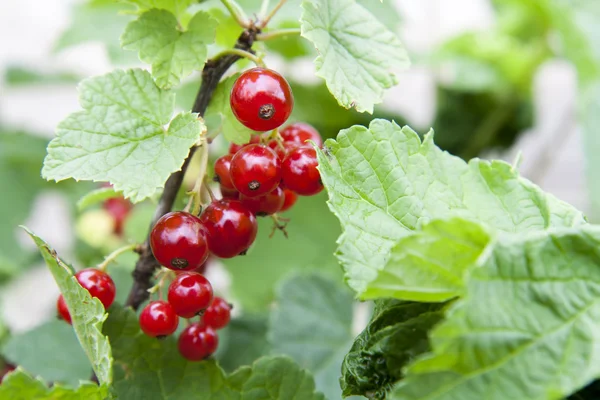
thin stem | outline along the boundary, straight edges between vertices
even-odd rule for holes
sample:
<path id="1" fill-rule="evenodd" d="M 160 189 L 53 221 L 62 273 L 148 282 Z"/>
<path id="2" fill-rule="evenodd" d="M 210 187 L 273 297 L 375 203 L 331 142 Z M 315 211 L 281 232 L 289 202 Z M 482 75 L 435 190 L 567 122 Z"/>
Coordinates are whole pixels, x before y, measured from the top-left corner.
<path id="1" fill-rule="evenodd" d="M 267 26 L 267 25 L 274 16 L 284 4 L 285 4 L 287 0 L 279 0 L 279 1 L 276 5 L 267 16 L 260 21 L 257 25 L 258 28 L 262 29 Z"/>
<path id="2" fill-rule="evenodd" d="M 103 262 L 96 267 L 101 271 L 105 271 L 110 263 L 114 262 L 118 256 L 127 252 L 131 251 L 135 251 L 140 248 L 140 244 L 131 244 L 119 248 L 113 251 L 113 252 L 106 256 Z"/>
<path id="3" fill-rule="evenodd" d="M 254 62 L 257 66 L 265 68 L 266 66 L 262 59 L 255 55 L 247 51 L 235 48 L 233 49 L 229 49 L 219 52 L 213 57 L 214 61 L 229 55 L 235 55 L 244 58 L 246 58 Z"/>
<path id="4" fill-rule="evenodd" d="M 270 1 L 271 0 L 263 0 L 261 6 L 261 8 L 259 14 L 261 17 L 265 15 L 266 15 L 267 12 L 269 7 Z"/>
<path id="5" fill-rule="evenodd" d="M 260 41 L 265 41 L 273 39 L 284 36 L 299 35 L 301 34 L 301 30 L 298 28 L 290 28 L 288 29 L 281 29 L 270 31 L 266 33 L 262 33 L 257 35 L 256 39 Z"/>
<path id="6" fill-rule="evenodd" d="M 238 3 L 234 0 L 220 0 L 238 24 L 243 28 L 249 28 L 250 24 L 248 18 Z"/>
<path id="7" fill-rule="evenodd" d="M 208 159 L 208 144 L 205 139 L 201 146 L 200 164 L 200 168 L 193 190 L 193 197 L 195 198 L 195 202 L 192 211 L 192 215 L 198 215 L 200 212 L 202 203 L 201 198 L 201 192 L 205 177 L 207 169 Z"/>

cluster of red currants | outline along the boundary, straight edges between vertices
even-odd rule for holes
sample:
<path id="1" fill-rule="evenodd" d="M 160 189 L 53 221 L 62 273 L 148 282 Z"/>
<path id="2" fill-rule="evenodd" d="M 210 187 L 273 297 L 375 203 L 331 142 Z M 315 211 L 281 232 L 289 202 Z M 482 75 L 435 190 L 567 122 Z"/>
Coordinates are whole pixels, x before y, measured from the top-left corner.
<path id="1" fill-rule="evenodd" d="M 192 271 L 180 272 L 171 283 L 168 290 L 167 301 L 159 300 L 150 302 L 142 311 L 139 318 L 141 330 L 148 336 L 160 338 L 173 334 L 177 329 L 179 322 L 179 317 L 190 319 L 200 315 L 200 321 L 191 323 L 181 332 L 178 342 L 179 351 L 184 358 L 193 361 L 199 361 L 211 355 L 216 351 L 218 344 L 218 337 L 215 330 L 225 327 L 229 323 L 231 306 L 220 297 L 213 297 L 213 292 L 211 284 L 202 274 Z"/>

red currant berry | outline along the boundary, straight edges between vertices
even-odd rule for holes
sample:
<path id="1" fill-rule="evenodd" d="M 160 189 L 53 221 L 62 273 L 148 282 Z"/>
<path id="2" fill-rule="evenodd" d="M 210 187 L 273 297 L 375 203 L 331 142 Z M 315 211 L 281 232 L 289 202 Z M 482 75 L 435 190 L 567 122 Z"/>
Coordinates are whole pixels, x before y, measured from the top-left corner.
<path id="1" fill-rule="evenodd" d="M 222 186 L 220 186 L 220 188 L 221 194 L 223 199 L 231 199 L 235 200 L 239 199 L 240 193 L 235 189 L 229 189 Z"/>
<path id="2" fill-rule="evenodd" d="M 57 308 L 58 316 L 65 321 L 70 324 L 72 323 L 71 317 L 69 311 L 62 294 L 60 294 L 57 300 Z"/>
<path id="3" fill-rule="evenodd" d="M 282 142 L 280 145 L 276 140 L 272 140 L 268 142 L 268 146 L 277 154 L 279 161 L 283 161 L 288 152 L 300 146 L 297 143 L 293 142 Z"/>
<path id="4" fill-rule="evenodd" d="M 183 270 L 174 271 L 176 275 L 185 274 L 189 272 L 193 272 L 201 274 L 205 274 L 206 270 L 207 267 L 210 261 L 210 255 L 209 258 L 199 267 L 191 271 L 181 271 Z"/>
<path id="5" fill-rule="evenodd" d="M 211 327 L 205 326 L 199 323 L 193 323 L 186 327 L 184 331 L 180 334 L 178 342 L 178 348 L 181 355 L 188 360 L 193 361 L 199 361 L 204 359 L 214 353 L 218 346 L 218 337 L 215 331 Z"/>
<path id="6" fill-rule="evenodd" d="M 310 147 L 298 147 L 290 152 L 283 161 L 282 170 L 283 181 L 286 187 L 300 195 L 309 196 L 319 193 L 323 188 L 323 186 L 318 169 L 317 170 L 318 163 L 315 150 Z"/>
<path id="7" fill-rule="evenodd" d="M 203 275 L 193 272 L 183 272 L 176 277 L 169 286 L 168 293 L 168 302 L 173 308 L 176 314 L 185 318 L 191 318 L 207 308 L 211 304 L 213 295 L 212 287 L 209 281 Z"/>
<path id="8" fill-rule="evenodd" d="M 285 195 L 283 190 L 281 187 L 277 187 L 276 189 L 265 195 L 257 197 L 251 197 L 241 196 L 240 201 L 251 211 L 258 216 L 265 216 L 274 214 L 282 208 L 285 200 Z"/>
<path id="9" fill-rule="evenodd" d="M 230 102 L 233 113 L 242 124 L 255 131 L 270 131 L 282 125 L 288 118 L 292 112 L 294 101 L 291 89 L 287 81 L 279 74 L 272 70 L 261 68 L 253 68 L 242 73 L 233 85 L 230 98 Z"/>
<path id="10" fill-rule="evenodd" d="M 250 197 L 260 196 L 268 193 L 275 189 L 279 184 L 281 180 L 281 163 L 274 151 L 265 146 L 254 144 L 243 148 L 237 153 L 236 153 L 231 161 L 231 179 L 236 189 L 243 195 Z"/>
<path id="11" fill-rule="evenodd" d="M 142 311 L 139 318 L 140 326 L 143 332 L 148 336 L 162 338 L 175 332 L 178 326 L 179 319 L 172 306 L 164 301 L 161 300 L 157 301 L 153 301 L 146 305 Z"/>
<path id="12" fill-rule="evenodd" d="M 88 291 L 92 297 L 97 297 L 107 310 L 111 306 L 115 298 L 116 292 L 116 288 L 113 280 L 106 272 L 93 268 L 89 268 L 77 272 L 75 276 L 80 285 Z"/>
<path id="13" fill-rule="evenodd" d="M 169 213 L 160 218 L 152 230 L 150 236 L 150 245 L 155 258 L 162 265 L 173 270 L 193 270 L 201 266 L 206 260 L 209 254 L 205 229 L 199 219 L 191 214 L 186 212 L 177 211 Z"/>
<path id="14" fill-rule="evenodd" d="M 296 202 L 298 197 L 296 193 L 289 189 L 285 188 L 283 189 L 285 198 L 284 201 L 283 205 L 280 210 L 280 212 L 283 212 L 289 210 Z"/>
<path id="15" fill-rule="evenodd" d="M 283 129 L 279 131 L 280 135 L 285 142 L 290 142 L 295 143 L 299 145 L 310 145 L 309 140 L 315 143 L 316 147 L 321 147 L 323 143 L 321 137 L 319 133 L 315 128 L 310 125 L 305 123 L 298 122 L 289 125 Z"/>
<path id="16" fill-rule="evenodd" d="M 257 223 L 254 214 L 243 205 L 239 200 L 224 200 L 213 201 L 207 208 L 206 208 L 200 218 L 207 230 L 208 234 L 208 246 L 212 254 L 222 258 L 230 258 L 245 252 L 255 240 L 257 232 Z"/>
<path id="17" fill-rule="evenodd" d="M 221 297 L 214 297 L 212 303 L 206 310 L 202 317 L 202 322 L 206 325 L 211 327 L 215 329 L 220 329 L 224 327 L 229 323 L 230 319 L 231 306 Z"/>
<path id="18" fill-rule="evenodd" d="M 216 160 L 214 165 L 215 175 L 215 181 L 219 182 L 221 186 L 231 190 L 236 190 L 231 180 L 230 172 L 230 168 L 231 160 L 233 156 L 230 153 L 221 157 Z"/>
<path id="19" fill-rule="evenodd" d="M 250 141 L 248 143 L 240 145 L 233 143 L 230 144 L 229 150 L 229 154 L 233 155 L 239 151 L 242 148 L 248 145 L 253 144 L 258 144 L 260 141 L 261 136 L 259 135 L 252 135 Z"/>
<path id="20" fill-rule="evenodd" d="M 129 201 L 121 197 L 107 199 L 103 204 L 103 208 L 113 217 L 114 223 L 114 233 L 117 235 L 122 235 L 123 231 L 124 221 L 131 211 L 132 205 Z"/>

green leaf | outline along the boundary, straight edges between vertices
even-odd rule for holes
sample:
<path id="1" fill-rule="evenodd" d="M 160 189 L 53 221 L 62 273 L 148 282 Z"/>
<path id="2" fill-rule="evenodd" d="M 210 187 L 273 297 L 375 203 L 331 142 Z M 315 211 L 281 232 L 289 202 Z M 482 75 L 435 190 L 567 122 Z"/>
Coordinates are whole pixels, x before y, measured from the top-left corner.
<path id="1" fill-rule="evenodd" d="M 116 191 L 120 191 L 135 203 L 158 192 L 170 174 L 180 169 L 191 147 L 195 143 L 204 127 L 195 114 L 180 113 L 170 122 L 174 107 L 174 94 L 157 88 L 149 73 L 138 69 L 127 70 L 117 70 L 109 74 L 84 80 L 80 86 L 80 102 L 84 110 L 72 114 L 60 123 L 57 129 L 57 137 L 50 142 L 42 173 L 46 179 L 59 181 L 70 178 L 79 180 L 107 181 L 112 183 Z"/>
<path id="2" fill-rule="evenodd" d="M 221 132 L 228 141 L 240 144 L 248 143 L 252 134 L 257 133 L 251 130 L 240 123 L 234 115 L 230 105 L 230 97 L 231 89 L 240 74 L 235 74 L 220 82 L 216 88 L 207 110 L 205 118 L 209 121 L 219 121 L 215 124 L 209 124 L 208 128 L 211 133 Z"/>
<path id="3" fill-rule="evenodd" d="M 129 50 L 139 50 L 139 59 L 152 65 L 152 73 L 156 80 L 157 85 L 162 88 L 169 88 L 177 85 L 194 70 L 201 70 L 206 62 L 207 58 L 207 45 L 213 43 L 215 39 L 216 22 L 207 13 L 199 12 L 192 18 L 186 31 L 181 31 L 178 27 L 178 23 L 174 15 L 164 10 L 152 9 L 130 23 L 126 28 L 121 38 L 122 47 Z"/>
<path id="4" fill-rule="evenodd" d="M 119 37 L 127 24 L 131 20 L 130 16 L 120 14 L 119 12 L 123 10 L 123 5 L 118 4 L 113 0 L 88 0 L 82 3 L 79 2 L 75 3 L 70 20 L 70 25 L 62 33 L 54 44 L 53 52 L 55 53 L 67 48 L 89 42 L 97 42 L 102 43 L 105 47 L 111 60 L 118 64 L 129 64 L 136 59 L 130 52 L 121 49 L 119 41 Z"/>
<path id="5" fill-rule="evenodd" d="M 274 354 L 285 354 L 290 356 L 301 366 L 314 373 L 317 389 L 323 392 L 328 399 L 341 398 L 341 391 L 339 386 L 340 368 L 343 359 L 354 339 L 352 331 L 353 309 L 353 298 L 352 293 L 331 279 L 318 274 L 313 274 L 305 276 L 293 274 L 282 282 L 277 291 L 276 308 L 271 314 L 268 337 Z"/>
<path id="6" fill-rule="evenodd" d="M 324 151 L 318 151 L 321 177 L 330 195 L 329 206 L 341 222 L 344 232 L 339 240 L 338 257 L 344 268 L 348 285 L 361 294 L 387 262 L 392 247 L 403 237 L 430 219 L 448 218 L 456 216 L 483 222 L 487 225 L 506 232 L 524 232 L 564 226 L 574 226 L 585 222 L 582 214 L 571 206 L 546 193 L 520 176 L 512 166 L 502 161 L 486 161 L 475 159 L 469 163 L 442 151 L 434 145 L 432 133 L 426 135 L 422 143 L 417 134 L 408 127 L 402 128 L 392 122 L 373 119 L 369 128 L 357 126 L 341 131 L 336 141 L 327 140 Z"/>
<path id="7" fill-rule="evenodd" d="M 291 399 L 314 400 L 326 400 L 323 395 L 315 391 L 315 384 L 310 372 L 302 369 L 290 359 L 286 357 L 265 357 L 258 360 L 250 367 L 242 367 L 230 376 L 229 383 L 239 394 L 239 400 L 278 400 Z"/>
<path id="8" fill-rule="evenodd" d="M 73 276 L 72 269 L 59 259 L 57 253 L 47 244 L 33 233 L 26 229 L 27 233 L 31 236 L 41 253 L 60 290 L 63 295 L 72 319 L 72 325 L 83 349 L 87 356 L 98 379 L 101 384 L 110 384 L 112 380 L 112 362 L 111 347 L 107 338 L 101 334 L 102 325 L 107 315 L 101 302 L 96 298 L 92 298 L 87 290 L 82 287 Z"/>
<path id="9" fill-rule="evenodd" d="M 77 202 L 77 207 L 79 211 L 83 210 L 94 205 L 101 203 L 106 200 L 112 198 L 120 196 L 120 194 L 111 187 L 102 187 L 86 194 Z"/>
<path id="10" fill-rule="evenodd" d="M 56 320 L 42 325 L 22 334 L 11 337 L 4 347 L 2 352 L 5 358 L 15 365 L 19 365 L 33 375 L 42 377 L 47 381 L 77 386 L 80 380 L 87 380 L 90 376 L 90 364 L 85 354 L 82 350 L 71 326 L 63 321 Z"/>
<path id="11" fill-rule="evenodd" d="M 267 338 L 267 318 L 261 315 L 243 315 L 243 316 L 232 319 L 225 329 L 219 331 L 219 346 L 215 356 L 219 362 L 222 368 L 229 372 L 234 370 L 244 365 L 251 365 L 253 361 L 262 356 L 269 354 L 270 348 Z"/>
<path id="12" fill-rule="evenodd" d="M 368 325 L 356 338 L 342 365 L 342 379 L 340 380 L 344 396 L 361 395 L 377 399 L 384 399 L 386 393 L 404 374 L 404 367 L 417 356 L 429 350 L 428 333 L 434 325 L 443 319 L 443 311 L 444 303 L 426 303 L 408 302 L 396 300 L 381 300 L 376 302 L 376 306 L 372 317 Z"/>
<path id="13" fill-rule="evenodd" d="M 491 239 L 488 234 L 480 225 L 456 218 L 451 220 L 435 220 L 413 234 L 404 237 L 392 248 L 389 261 L 373 281 L 369 282 L 362 298 L 371 299 L 390 297 L 398 299 L 431 302 L 445 301 L 462 294 L 466 275 L 484 252 Z"/>
<path id="14" fill-rule="evenodd" d="M 214 361 L 190 362 L 180 356 L 175 339 L 171 337 L 161 341 L 148 337 L 141 332 L 136 314 L 132 310 L 113 306 L 104 328 L 113 346 L 116 364 L 122 368 L 116 368 L 114 387 L 118 397 L 130 400 L 170 400 L 219 399 L 230 400 L 307 399 L 323 399 L 321 395 L 314 393 L 314 382 L 309 372 L 303 370 L 290 359 L 281 357 L 261 358 L 250 367 L 242 367 L 228 377 Z"/>
<path id="15" fill-rule="evenodd" d="M 405 378 L 396 389 L 391 399 L 492 399 L 560 399 L 600 377 L 600 227 L 587 225 L 576 228 L 560 228 L 549 231 L 509 234 L 500 234 L 493 249 L 480 268 L 473 269 L 467 284 L 466 295 L 455 303 L 446 315 L 446 319 L 431 332 L 432 353 L 424 356 L 409 367 Z"/>
<path id="16" fill-rule="evenodd" d="M 137 12 L 141 14 L 152 9 L 156 9 L 165 10 L 175 15 L 178 20 L 182 20 L 186 17 L 189 6 L 197 2 L 197 0 L 120 0 L 121 2 L 125 2 L 137 6 Z"/>
<path id="17" fill-rule="evenodd" d="M 315 61 L 318 76 L 324 78 L 330 91 L 342 106 L 349 108 L 355 108 L 359 111 L 372 113 L 374 105 L 382 101 L 384 90 L 398 83 L 394 71 L 406 69 L 410 63 L 403 45 L 397 37 L 364 8 L 352 0 L 326 0 L 318 3 L 306 0 L 302 3 L 304 11 L 301 17 L 301 26 L 302 36 L 311 41 L 320 54 Z"/>
<path id="18" fill-rule="evenodd" d="M 92 383 L 83 383 L 76 389 L 55 385 L 51 389 L 42 381 L 31 377 L 20 368 L 19 368 L 4 378 L 0 387 L 0 399 L 13 400 L 104 400 L 109 398 L 108 388 L 104 386 L 99 387 Z"/>
<path id="19" fill-rule="evenodd" d="M 309 197 L 300 197 L 294 207 L 282 215 L 291 220 L 287 226 L 288 238 L 278 231 L 270 238 L 274 223 L 268 218 L 260 218 L 258 234 L 254 244 L 246 256 L 221 260 L 232 275 L 232 293 L 235 299 L 239 301 L 245 311 L 261 312 L 268 309 L 275 298 L 275 286 L 289 271 L 300 269 L 304 271 L 317 270 L 332 274 L 336 278 L 341 278 L 339 265 L 334 256 L 335 242 L 340 233 L 339 223 L 327 208 L 324 195 Z"/>

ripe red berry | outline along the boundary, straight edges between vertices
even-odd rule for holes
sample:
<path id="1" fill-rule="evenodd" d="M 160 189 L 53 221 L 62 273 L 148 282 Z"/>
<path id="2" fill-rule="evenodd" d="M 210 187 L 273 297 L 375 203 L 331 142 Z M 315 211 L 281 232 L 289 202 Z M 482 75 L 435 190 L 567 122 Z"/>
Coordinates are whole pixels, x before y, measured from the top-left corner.
<path id="1" fill-rule="evenodd" d="M 183 272 L 178 275 L 171 283 L 168 290 L 168 302 L 173 308 L 176 314 L 185 318 L 191 318 L 207 308 L 211 304 L 213 295 L 212 287 L 210 283 L 205 277 L 198 273 L 192 272 Z"/>
<path id="2" fill-rule="evenodd" d="M 216 160 L 214 165 L 215 175 L 215 181 L 219 182 L 222 187 L 232 190 L 236 190 L 231 180 L 230 172 L 230 168 L 231 160 L 233 156 L 230 153 L 221 157 Z"/>
<path id="3" fill-rule="evenodd" d="M 214 298 L 211 304 L 206 310 L 202 317 L 202 322 L 206 325 L 211 327 L 215 329 L 220 329 L 224 327 L 229 323 L 230 319 L 231 306 L 221 297 L 214 297 Z"/>
<path id="4" fill-rule="evenodd" d="M 323 186 L 318 169 L 317 170 L 318 163 L 315 150 L 310 147 L 298 147 L 288 153 L 282 164 L 282 171 L 283 181 L 286 187 L 300 195 L 309 196 L 319 193 L 323 188 Z"/>
<path id="5" fill-rule="evenodd" d="M 245 252 L 255 240 L 257 232 L 257 224 L 256 219 L 253 213 L 239 201 L 223 199 L 211 203 L 204 211 L 200 218 L 207 230 L 208 246 L 212 254 L 222 258 L 230 258 Z"/>
<path id="6" fill-rule="evenodd" d="M 287 188 L 283 188 L 284 193 L 284 197 L 285 197 L 283 205 L 279 211 L 282 212 L 289 210 L 295 203 L 296 202 L 298 197 L 296 193 L 291 190 Z"/>
<path id="7" fill-rule="evenodd" d="M 106 200 L 103 204 L 103 208 L 113 217 L 114 223 L 114 233 L 120 236 L 123 232 L 124 221 L 131 211 L 132 205 L 129 201 L 121 197 L 114 197 Z"/>
<path id="8" fill-rule="evenodd" d="M 222 186 L 220 186 L 220 188 L 221 194 L 223 199 L 232 199 L 236 200 L 239 199 L 240 193 L 235 189 L 229 189 Z"/>
<path id="9" fill-rule="evenodd" d="M 321 147 L 323 143 L 321 137 L 319 133 L 315 128 L 310 125 L 305 123 L 297 122 L 287 126 L 283 129 L 279 131 L 280 135 L 285 142 L 290 142 L 295 143 L 299 145 L 309 145 L 308 140 L 314 142 L 317 147 Z"/>
<path id="10" fill-rule="evenodd" d="M 71 317 L 69 311 L 62 294 L 60 294 L 57 300 L 57 308 L 58 316 L 65 321 L 70 324 L 72 323 Z"/>
<path id="11" fill-rule="evenodd" d="M 201 266 L 206 260 L 209 254 L 206 235 L 206 231 L 198 218 L 191 214 L 186 212 L 177 211 L 169 213 L 160 218 L 152 230 L 150 236 L 150 245 L 155 258 L 162 265 L 173 270 L 193 270 Z"/>
<path id="12" fill-rule="evenodd" d="M 229 154 L 233 155 L 239 151 L 242 148 L 248 145 L 253 144 L 258 144 L 260 141 L 261 135 L 256 134 L 258 135 L 252 135 L 250 141 L 248 143 L 240 145 L 233 143 L 230 144 L 229 150 Z"/>
<path id="13" fill-rule="evenodd" d="M 287 81 L 275 71 L 263 68 L 253 68 L 242 73 L 233 85 L 230 98 L 230 102 L 233 113 L 242 124 L 255 131 L 269 131 L 281 126 L 288 118 L 292 112 L 294 101 L 291 89 Z"/>
<path id="14" fill-rule="evenodd" d="M 241 196 L 240 201 L 251 211 L 256 215 L 263 216 L 271 215 L 277 213 L 283 206 L 285 199 L 285 195 L 283 190 L 281 187 L 277 187 L 276 189 L 265 195 L 257 197 L 251 197 Z"/>
<path id="15" fill-rule="evenodd" d="M 80 285 L 88 291 L 92 297 L 98 298 L 107 310 L 111 306 L 115 298 L 116 292 L 116 288 L 113 280 L 106 272 L 93 268 L 89 268 L 77 272 L 75 276 Z"/>
<path id="16" fill-rule="evenodd" d="M 276 140 L 272 140 L 268 142 L 268 146 L 277 154 L 279 161 L 283 161 L 288 152 L 300 146 L 295 142 L 282 142 L 280 145 Z"/>
<path id="17" fill-rule="evenodd" d="M 178 342 L 178 348 L 181 355 L 185 358 L 191 361 L 199 361 L 204 359 L 214 353 L 218 346 L 218 337 L 215 331 L 211 327 L 205 326 L 199 323 L 193 323 L 186 327 L 184 331 L 180 334 Z"/>
<path id="18" fill-rule="evenodd" d="M 281 180 L 281 163 L 275 152 L 266 146 L 255 144 L 243 148 L 232 157 L 230 170 L 231 178 L 236 189 L 243 195 L 250 197 L 260 196 L 268 193 L 275 189 L 279 184 Z"/>
<path id="19" fill-rule="evenodd" d="M 148 336 L 160 338 L 174 333 L 178 327 L 179 319 L 171 305 L 164 301 L 161 300 L 157 301 L 153 301 L 146 305 L 142 311 L 139 318 L 140 326 L 143 332 Z"/>

